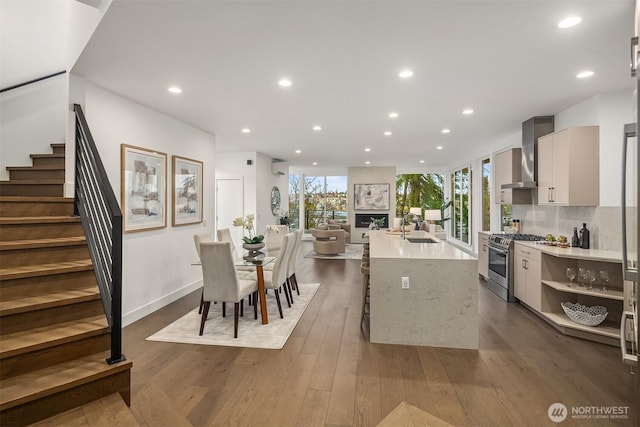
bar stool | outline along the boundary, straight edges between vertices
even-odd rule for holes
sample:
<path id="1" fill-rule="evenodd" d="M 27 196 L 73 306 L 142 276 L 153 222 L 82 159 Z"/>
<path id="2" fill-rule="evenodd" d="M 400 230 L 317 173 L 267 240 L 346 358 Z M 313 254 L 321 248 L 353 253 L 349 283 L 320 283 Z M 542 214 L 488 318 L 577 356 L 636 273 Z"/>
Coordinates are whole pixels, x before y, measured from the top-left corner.
<path id="1" fill-rule="evenodd" d="M 369 292 L 370 282 L 370 266 L 369 247 L 369 243 L 365 242 L 363 245 L 363 254 L 361 266 L 361 272 L 363 275 L 362 302 L 361 313 L 361 326 L 364 320 L 365 310 L 367 303 L 367 297 Z"/>

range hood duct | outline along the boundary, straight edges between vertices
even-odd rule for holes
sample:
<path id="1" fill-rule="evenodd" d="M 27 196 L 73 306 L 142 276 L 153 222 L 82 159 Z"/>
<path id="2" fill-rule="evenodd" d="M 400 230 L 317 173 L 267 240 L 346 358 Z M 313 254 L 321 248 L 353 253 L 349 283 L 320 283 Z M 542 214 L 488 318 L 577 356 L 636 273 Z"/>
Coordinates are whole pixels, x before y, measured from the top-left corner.
<path id="1" fill-rule="evenodd" d="M 521 172 L 521 181 L 501 185 L 501 189 L 528 189 L 537 188 L 537 166 L 538 150 L 537 148 L 538 138 L 554 132 L 554 116 L 536 116 L 522 123 L 522 149 Z"/>

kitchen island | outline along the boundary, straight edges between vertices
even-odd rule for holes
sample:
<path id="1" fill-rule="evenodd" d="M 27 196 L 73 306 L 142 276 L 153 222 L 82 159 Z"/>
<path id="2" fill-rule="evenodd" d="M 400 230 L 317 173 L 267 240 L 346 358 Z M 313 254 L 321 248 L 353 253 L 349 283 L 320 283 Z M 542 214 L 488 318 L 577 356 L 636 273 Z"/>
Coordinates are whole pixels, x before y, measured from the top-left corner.
<path id="1" fill-rule="evenodd" d="M 478 298 L 477 259 L 459 249 L 425 232 L 420 236 L 432 239 L 434 243 L 413 243 L 408 240 L 402 240 L 400 235 L 381 230 L 369 232 L 370 255 L 370 342 L 470 349 L 478 349 Z M 403 288 L 403 278 L 408 278 L 408 288 Z M 406 238 L 417 236 L 413 233 Z"/>

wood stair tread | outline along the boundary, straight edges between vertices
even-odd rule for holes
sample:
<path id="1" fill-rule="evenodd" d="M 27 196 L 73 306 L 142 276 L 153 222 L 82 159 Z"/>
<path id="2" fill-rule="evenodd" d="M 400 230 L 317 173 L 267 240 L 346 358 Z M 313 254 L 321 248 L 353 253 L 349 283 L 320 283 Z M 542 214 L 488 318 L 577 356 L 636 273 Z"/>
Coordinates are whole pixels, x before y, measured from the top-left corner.
<path id="1" fill-rule="evenodd" d="M 7 202 L 21 202 L 30 203 L 34 202 L 65 203 L 71 203 L 75 200 L 73 198 L 58 196 L 0 196 L 0 203 Z"/>
<path id="2" fill-rule="evenodd" d="M 61 247 L 78 246 L 86 244 L 86 238 L 83 236 L 74 236 L 72 237 L 49 238 L 39 239 L 30 239 L 11 241 L 0 241 L 0 251 L 6 250 L 27 249 L 57 247 Z"/>
<path id="3" fill-rule="evenodd" d="M 0 184 L 5 185 L 57 185 L 64 184 L 64 179 L 34 179 L 30 180 L 6 180 L 0 181 Z"/>
<path id="4" fill-rule="evenodd" d="M 94 285 L 82 288 L 45 294 L 41 294 L 30 296 L 26 296 L 18 299 L 8 300 L 4 299 L 0 301 L 0 316 L 4 316 L 65 305 L 98 299 L 100 298 L 100 294 L 99 289 Z"/>
<path id="5" fill-rule="evenodd" d="M 34 277 L 55 274 L 61 274 L 71 272 L 84 271 L 93 269 L 93 265 L 90 259 L 83 260 L 45 264 L 41 264 L 8 268 L 0 269 L 0 281 L 28 277 Z"/>
<path id="6" fill-rule="evenodd" d="M 80 218 L 73 216 L 26 216 L 22 217 L 0 217 L 0 225 L 27 224 L 33 224 L 56 223 L 76 223 L 80 222 Z"/>
<path id="7" fill-rule="evenodd" d="M 30 158 L 65 158 L 65 154 L 63 153 L 50 153 L 46 154 L 30 154 Z"/>
<path id="8" fill-rule="evenodd" d="M 108 327 L 106 319 L 104 315 L 98 315 L 79 320 L 63 322 L 4 335 L 0 341 L 0 360 L 38 350 L 73 341 L 83 337 L 88 337 L 108 333 Z"/>
<path id="9" fill-rule="evenodd" d="M 11 171 L 35 170 L 45 170 L 49 171 L 54 170 L 65 170 L 65 168 L 63 167 L 52 165 L 41 165 L 37 166 L 6 166 L 5 169 Z"/>
<path id="10" fill-rule="evenodd" d="M 26 402 L 48 396 L 70 387 L 85 384 L 131 368 L 132 363 L 128 361 L 119 362 L 109 366 L 104 360 L 109 356 L 109 352 L 102 352 L 91 356 L 68 361 L 63 363 L 9 378 L 3 380 L 2 393 L 0 397 L 0 410 L 5 410 L 19 405 Z"/>

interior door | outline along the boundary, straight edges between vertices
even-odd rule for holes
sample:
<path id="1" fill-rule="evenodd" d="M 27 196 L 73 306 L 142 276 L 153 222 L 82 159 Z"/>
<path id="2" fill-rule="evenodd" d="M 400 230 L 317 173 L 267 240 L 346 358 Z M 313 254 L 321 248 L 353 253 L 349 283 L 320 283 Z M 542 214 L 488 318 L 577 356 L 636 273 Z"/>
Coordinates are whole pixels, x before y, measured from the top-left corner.
<path id="1" fill-rule="evenodd" d="M 244 216 L 244 205 L 243 201 L 244 195 L 242 178 L 222 178 L 216 180 L 216 229 L 229 228 L 234 243 L 237 247 L 240 245 L 243 234 L 242 228 L 233 226 L 233 219 Z"/>

